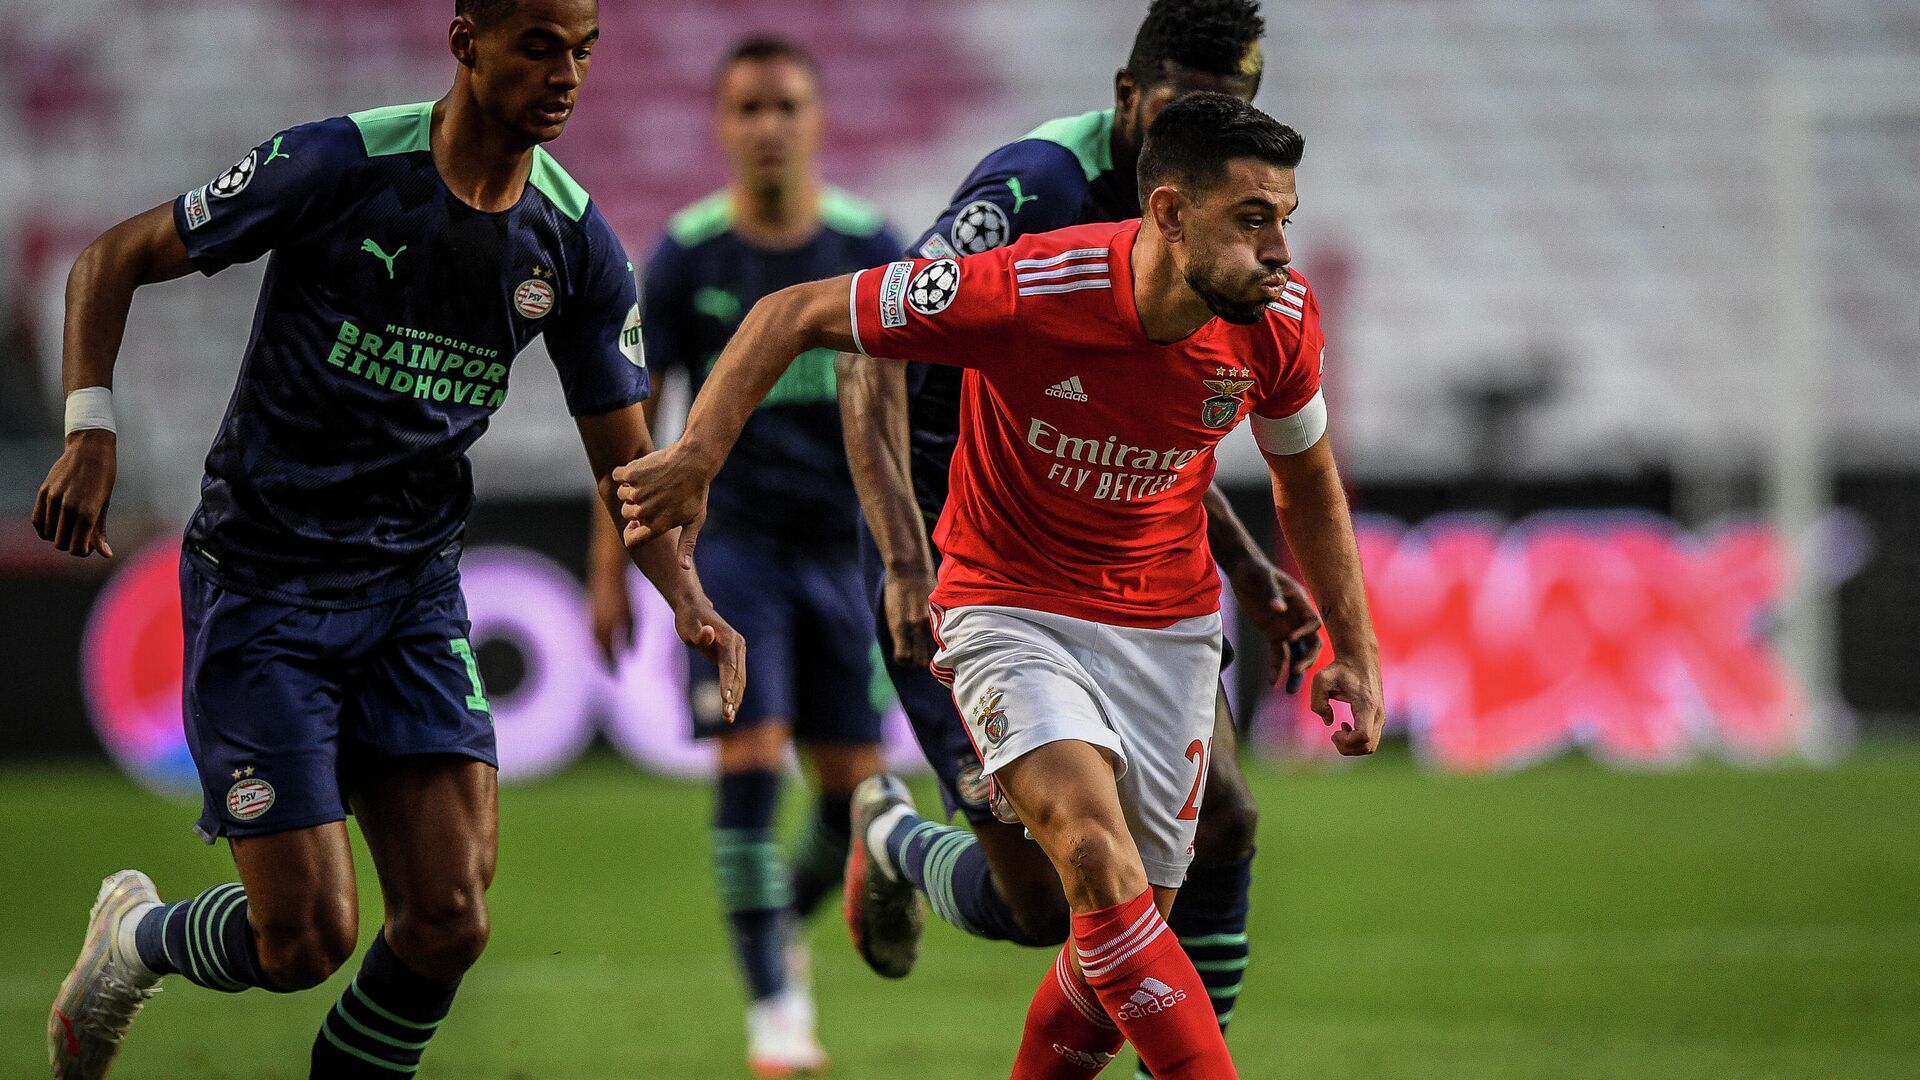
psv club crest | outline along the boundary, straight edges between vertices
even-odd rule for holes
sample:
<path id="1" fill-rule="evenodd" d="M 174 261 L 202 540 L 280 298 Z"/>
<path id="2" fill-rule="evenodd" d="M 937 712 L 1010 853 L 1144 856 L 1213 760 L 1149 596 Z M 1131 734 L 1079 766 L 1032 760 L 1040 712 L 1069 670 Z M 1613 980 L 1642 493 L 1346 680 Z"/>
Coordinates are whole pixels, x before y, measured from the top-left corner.
<path id="1" fill-rule="evenodd" d="M 1202 402 L 1202 424 L 1211 429 L 1223 429 L 1232 427 L 1238 416 L 1243 394 L 1254 385 L 1254 380 L 1203 380 L 1203 385 L 1214 394 Z"/>

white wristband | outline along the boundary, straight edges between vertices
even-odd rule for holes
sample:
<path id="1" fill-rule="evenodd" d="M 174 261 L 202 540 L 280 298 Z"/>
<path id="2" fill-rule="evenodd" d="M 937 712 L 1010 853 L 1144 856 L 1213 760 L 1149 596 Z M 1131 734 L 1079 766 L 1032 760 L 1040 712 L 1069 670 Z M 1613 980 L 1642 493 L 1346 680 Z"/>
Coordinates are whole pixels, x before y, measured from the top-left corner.
<path id="1" fill-rule="evenodd" d="M 91 386 L 74 390 L 67 395 L 65 402 L 65 434 L 69 436 L 79 430 L 97 429 L 116 432 L 112 407 L 110 388 L 102 386 Z"/>

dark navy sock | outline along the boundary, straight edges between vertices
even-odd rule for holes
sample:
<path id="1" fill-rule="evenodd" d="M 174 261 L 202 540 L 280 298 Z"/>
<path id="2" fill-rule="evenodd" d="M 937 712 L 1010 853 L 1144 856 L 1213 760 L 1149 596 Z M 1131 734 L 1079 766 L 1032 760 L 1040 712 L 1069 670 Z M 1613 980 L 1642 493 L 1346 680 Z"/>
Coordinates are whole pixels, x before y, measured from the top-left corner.
<path id="1" fill-rule="evenodd" d="M 786 952 L 792 903 L 792 887 L 774 827 L 781 783 L 780 774 L 764 770 L 722 774 L 719 779 L 713 847 L 713 863 L 719 897 L 730 924 L 736 957 L 753 1000 L 761 1000 L 782 992 L 787 986 Z"/>
<path id="2" fill-rule="evenodd" d="M 1249 958 L 1247 927 L 1250 905 L 1252 852 L 1241 860 L 1204 866 L 1195 863 L 1179 893 L 1167 921 L 1194 964 L 1207 991 L 1223 1035 L 1231 1019 Z M 1142 1065 L 1135 1078 L 1151 1077 Z"/>
<path id="3" fill-rule="evenodd" d="M 989 940 L 1004 940 L 1026 945 L 1049 944 L 1026 940 L 1009 906 L 996 889 L 984 852 L 972 832 L 909 815 L 896 824 L 886 839 L 888 855 L 901 874 L 926 896 L 930 907 L 941 919 L 970 934 Z"/>
<path id="4" fill-rule="evenodd" d="M 821 794 L 793 858 L 792 886 L 793 910 L 800 919 L 809 918 L 823 900 L 842 882 L 851 839 L 850 797 Z"/>
<path id="5" fill-rule="evenodd" d="M 325 1018 L 312 1048 L 310 1080 L 386 1080 L 416 1073 L 425 1048 L 451 1007 L 458 985 L 431 980 L 407 967 L 388 945 L 383 928 L 368 949 L 358 974 Z"/>
<path id="6" fill-rule="evenodd" d="M 249 902 L 241 884 L 228 883 L 214 887 L 194 898 L 150 910 L 135 929 L 135 946 L 143 964 L 158 974 L 180 974 L 197 985 L 225 992 L 238 992 L 253 987 L 275 990 L 263 973 L 248 918 Z"/>

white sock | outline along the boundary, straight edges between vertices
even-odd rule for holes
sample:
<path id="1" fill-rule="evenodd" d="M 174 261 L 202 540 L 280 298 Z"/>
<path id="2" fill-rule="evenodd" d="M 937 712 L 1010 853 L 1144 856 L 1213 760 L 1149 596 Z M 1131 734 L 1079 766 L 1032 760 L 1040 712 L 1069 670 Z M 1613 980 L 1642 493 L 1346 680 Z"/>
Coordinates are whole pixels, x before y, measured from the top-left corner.
<path id="1" fill-rule="evenodd" d="M 136 976 L 158 978 L 141 960 L 136 941 L 136 931 L 143 919 L 153 912 L 163 907 L 161 903 L 149 902 L 136 907 L 125 916 L 116 928 L 113 949 L 117 959 L 131 968 Z"/>
<path id="2" fill-rule="evenodd" d="M 892 831 L 902 819 L 913 816 L 910 808 L 905 805 L 895 805 L 881 814 L 870 823 L 864 840 L 872 858 L 890 879 L 899 880 L 900 872 L 894 864 L 886 842 Z"/>

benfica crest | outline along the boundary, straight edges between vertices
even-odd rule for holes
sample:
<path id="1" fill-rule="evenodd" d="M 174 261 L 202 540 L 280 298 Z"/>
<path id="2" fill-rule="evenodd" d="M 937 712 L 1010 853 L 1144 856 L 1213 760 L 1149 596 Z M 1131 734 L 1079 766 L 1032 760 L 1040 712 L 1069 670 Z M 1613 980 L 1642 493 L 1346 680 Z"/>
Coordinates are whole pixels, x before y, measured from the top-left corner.
<path id="1" fill-rule="evenodd" d="M 1203 385 L 1215 394 L 1203 401 L 1202 421 L 1207 428 L 1222 429 L 1231 427 L 1237 418 L 1242 401 L 1240 396 L 1254 385 L 1254 380 L 1203 380 Z"/>

